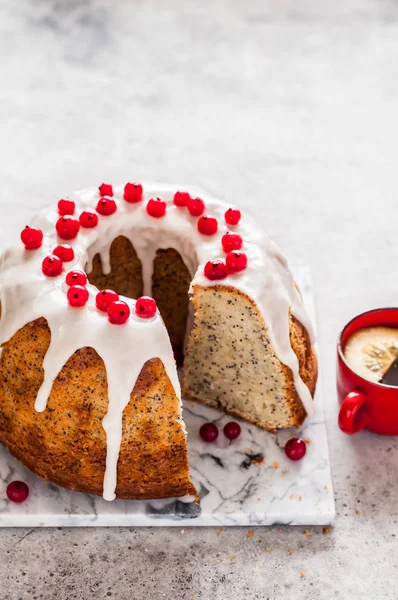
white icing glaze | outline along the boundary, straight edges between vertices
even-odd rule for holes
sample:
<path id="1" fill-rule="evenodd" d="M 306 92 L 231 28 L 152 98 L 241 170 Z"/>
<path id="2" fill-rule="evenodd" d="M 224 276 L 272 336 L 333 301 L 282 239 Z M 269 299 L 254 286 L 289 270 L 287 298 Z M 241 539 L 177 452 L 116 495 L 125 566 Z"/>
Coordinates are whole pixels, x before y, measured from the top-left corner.
<path id="1" fill-rule="evenodd" d="M 190 215 L 186 208 L 175 207 L 172 196 L 178 187 L 147 183 L 144 187 L 144 200 L 134 205 L 123 201 L 123 186 L 114 187 L 114 198 L 117 203 L 117 212 L 110 216 L 99 216 L 99 224 L 93 229 L 81 229 L 76 239 L 68 241 L 61 240 L 56 234 L 55 225 L 59 217 L 56 206 L 37 215 L 30 224 L 40 227 L 45 235 L 41 249 L 29 251 L 19 247 L 7 250 L 0 259 L 2 317 L 0 324 L 0 344 L 6 342 L 24 325 L 40 317 L 46 317 L 51 333 L 51 342 L 43 363 L 45 375 L 35 403 L 36 411 L 44 411 L 54 380 L 71 355 L 81 347 L 93 347 L 104 361 L 108 382 L 108 411 L 102 423 L 107 437 L 107 455 L 103 494 L 106 500 L 114 500 L 117 478 L 117 468 L 122 432 L 122 416 L 142 367 L 148 359 L 158 357 L 162 361 L 176 393 L 180 399 L 180 389 L 172 349 L 166 329 L 159 314 L 149 321 L 134 316 L 135 301 L 121 297 L 130 305 L 132 316 L 125 325 L 112 325 L 105 314 L 95 308 L 95 296 L 98 290 L 88 283 L 90 298 L 85 308 L 72 308 L 67 304 L 65 274 L 72 269 L 91 271 L 93 257 L 99 252 L 104 273 L 110 273 L 110 245 L 117 236 L 124 235 L 131 241 L 142 264 L 145 295 L 150 295 L 154 259 L 157 249 L 174 248 L 179 252 L 192 276 L 191 292 L 195 285 L 206 286 L 225 285 L 234 287 L 248 295 L 258 307 L 266 323 L 273 346 L 280 361 L 291 369 L 297 391 L 309 416 L 315 414 L 310 392 L 300 377 L 298 360 L 290 345 L 288 310 L 305 326 L 313 342 L 313 330 L 285 259 L 275 244 L 257 228 L 253 219 L 244 214 L 236 227 L 226 226 L 224 215 L 229 205 L 213 198 L 199 189 L 190 188 L 190 193 L 204 199 L 207 214 L 218 218 L 219 230 L 214 236 L 201 236 L 196 227 L 197 218 Z M 225 259 L 220 237 L 229 230 L 238 232 L 243 237 L 243 250 L 248 258 L 248 268 L 221 281 L 210 281 L 204 276 L 203 267 L 208 260 Z M 44 277 L 41 268 L 42 260 L 60 243 L 69 243 L 75 250 L 75 260 L 64 264 L 65 273 L 55 278 Z M 76 203 L 76 217 L 87 208 L 94 210 L 99 198 L 98 188 L 77 192 L 70 196 Z M 146 202 L 152 197 L 159 197 L 167 202 L 167 214 L 161 218 L 153 218 L 146 213 Z"/>

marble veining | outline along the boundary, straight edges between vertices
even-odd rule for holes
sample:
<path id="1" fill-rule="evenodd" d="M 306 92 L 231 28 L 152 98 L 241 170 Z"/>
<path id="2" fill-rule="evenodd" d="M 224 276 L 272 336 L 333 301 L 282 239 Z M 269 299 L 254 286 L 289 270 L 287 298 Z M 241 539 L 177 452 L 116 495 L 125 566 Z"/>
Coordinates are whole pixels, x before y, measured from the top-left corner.
<path id="1" fill-rule="evenodd" d="M 188 432 L 189 461 L 193 480 L 200 496 L 200 505 L 187 499 L 174 499 L 147 501 L 116 500 L 110 504 L 99 497 L 68 491 L 40 479 L 21 466 L 4 448 L 0 448 L 0 526 L 100 526 L 123 525 L 127 526 L 180 525 L 185 523 L 190 526 L 211 525 L 217 526 L 289 524 L 296 525 L 327 525 L 334 519 L 334 504 L 325 427 L 321 398 L 321 382 L 319 382 L 315 400 L 317 415 L 305 422 L 298 434 L 308 443 L 306 457 L 295 464 L 284 455 L 283 447 L 293 430 L 287 430 L 272 434 L 242 422 L 242 436 L 231 443 L 221 434 L 215 444 L 207 444 L 199 438 L 198 431 L 202 423 L 213 420 L 220 429 L 231 419 L 218 411 L 191 401 L 184 401 L 184 418 Z M 17 478 L 27 482 L 30 488 L 30 497 L 24 504 L 17 505 L 7 501 L 5 493 L 7 484 Z M 293 269 L 310 314 L 314 320 L 312 290 L 308 271 L 302 264 Z"/>

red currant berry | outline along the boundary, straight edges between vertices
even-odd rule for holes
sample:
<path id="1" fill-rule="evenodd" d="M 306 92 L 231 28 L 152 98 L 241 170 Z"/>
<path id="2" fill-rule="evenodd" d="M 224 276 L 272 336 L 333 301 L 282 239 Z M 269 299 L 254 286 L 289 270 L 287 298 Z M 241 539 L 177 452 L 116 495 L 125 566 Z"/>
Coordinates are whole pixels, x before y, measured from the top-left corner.
<path id="1" fill-rule="evenodd" d="M 301 459 L 305 456 L 307 448 L 306 449 L 306 444 L 302 439 L 294 437 L 288 440 L 285 445 L 285 452 L 287 457 L 292 460 L 296 461 Z"/>
<path id="2" fill-rule="evenodd" d="M 246 254 L 238 250 L 233 250 L 227 254 L 226 259 L 226 265 L 229 272 L 238 272 L 243 270 L 247 268 L 248 260 Z"/>
<path id="3" fill-rule="evenodd" d="M 101 197 L 97 204 L 96 211 L 100 214 L 104 216 L 109 216 L 116 212 L 117 208 L 116 201 L 109 197 Z"/>
<path id="4" fill-rule="evenodd" d="M 43 274 L 49 277 L 54 277 L 59 276 L 63 269 L 63 264 L 61 259 L 57 256 L 53 255 L 48 255 L 50 256 L 45 257 L 42 263 L 42 270 Z"/>
<path id="5" fill-rule="evenodd" d="M 224 426 L 223 431 L 225 436 L 231 441 L 239 437 L 239 436 L 241 432 L 241 428 L 239 424 L 235 422 L 229 422 Z"/>
<path id="6" fill-rule="evenodd" d="M 53 254 L 58 257 L 63 261 L 61 262 L 69 262 L 73 260 L 75 255 L 73 249 L 70 245 L 66 244 L 61 244 L 63 245 L 59 245 L 53 250 Z"/>
<path id="7" fill-rule="evenodd" d="M 205 205 L 202 199 L 196 197 L 194 198 L 190 198 L 187 203 L 187 208 L 189 212 L 192 216 L 198 216 L 202 215 L 205 209 Z"/>
<path id="8" fill-rule="evenodd" d="M 137 299 L 135 307 L 135 311 L 136 315 L 140 317 L 145 319 L 154 317 L 156 314 L 157 306 L 155 301 L 152 297 L 144 296 Z"/>
<path id="9" fill-rule="evenodd" d="M 161 200 L 160 198 L 155 198 L 157 199 L 150 199 L 147 205 L 147 213 L 151 216 L 156 218 L 160 218 L 164 216 L 166 213 L 166 202 Z"/>
<path id="10" fill-rule="evenodd" d="M 26 249 L 31 250 L 39 248 L 42 244 L 43 238 L 43 234 L 42 230 L 37 227 L 33 226 L 26 226 L 22 231 L 20 236 L 23 243 Z"/>
<path id="11" fill-rule="evenodd" d="M 119 300 L 119 296 L 115 291 L 108 289 L 104 289 L 97 293 L 96 298 L 96 306 L 100 311 L 107 312 L 108 309 L 111 303 L 115 302 Z"/>
<path id="12" fill-rule="evenodd" d="M 143 187 L 140 183 L 134 182 L 128 182 L 124 188 L 124 198 L 126 202 L 131 203 L 135 203 L 140 202 L 143 198 Z"/>
<path id="13" fill-rule="evenodd" d="M 183 350 L 183 346 L 179 344 L 173 344 L 172 346 L 174 358 L 177 365 L 179 367 L 183 366 L 184 358 Z"/>
<path id="14" fill-rule="evenodd" d="M 210 443 L 215 441 L 217 439 L 218 435 L 218 429 L 216 425 L 212 423 L 204 423 L 200 428 L 199 432 L 201 437 L 203 441 L 208 442 Z"/>
<path id="15" fill-rule="evenodd" d="M 242 238 L 239 234 L 227 232 L 221 239 L 223 250 L 228 253 L 234 250 L 239 250 L 242 248 L 243 242 Z"/>
<path id="16" fill-rule="evenodd" d="M 241 213 L 239 210 L 230 208 L 225 212 L 225 220 L 228 225 L 237 225 L 239 222 L 241 218 Z"/>
<path id="17" fill-rule="evenodd" d="M 102 183 L 99 187 L 99 192 L 101 196 L 113 196 L 113 188 L 111 184 L 107 183 Z"/>
<path id="18" fill-rule="evenodd" d="M 80 229 L 80 223 L 75 217 L 71 216 L 64 216 L 59 218 L 56 224 L 56 229 L 58 234 L 60 238 L 67 240 L 73 239 L 77 236 Z"/>
<path id="19" fill-rule="evenodd" d="M 85 286 L 87 283 L 87 277 L 85 273 L 81 271 L 77 270 L 73 270 L 67 273 L 65 281 L 68 286 Z"/>
<path id="20" fill-rule="evenodd" d="M 84 228 L 91 228 L 95 227 L 98 223 L 98 216 L 94 211 L 88 210 L 84 210 L 86 211 L 83 211 L 79 218 L 80 225 Z"/>
<path id="21" fill-rule="evenodd" d="M 107 311 L 109 321 L 113 324 L 124 324 L 128 321 L 130 314 L 130 309 L 126 302 L 118 300 L 120 301 L 115 301 L 110 304 Z"/>
<path id="22" fill-rule="evenodd" d="M 67 199 L 60 199 L 58 203 L 58 210 L 59 214 L 63 216 L 66 215 L 73 215 L 75 211 L 75 203 L 73 200 Z"/>
<path id="23" fill-rule="evenodd" d="M 67 295 L 68 301 L 71 306 L 76 307 L 83 307 L 88 302 L 89 296 L 89 292 L 84 286 L 80 285 L 74 285 L 68 288 Z"/>
<path id="24" fill-rule="evenodd" d="M 214 261 L 209 261 L 205 264 L 204 271 L 205 276 L 210 280 L 219 280 L 223 279 L 228 276 L 227 269 L 225 264 L 220 260 L 212 260 Z"/>
<path id="25" fill-rule="evenodd" d="M 215 234 L 217 232 L 218 226 L 217 220 L 214 217 L 203 216 L 198 219 L 197 226 L 198 230 L 201 234 L 210 236 Z"/>
<path id="26" fill-rule="evenodd" d="M 185 207 L 191 198 L 190 194 L 186 191 L 177 191 L 174 195 L 174 204 L 179 207 Z"/>
<path id="27" fill-rule="evenodd" d="M 20 503 L 24 501 L 28 498 L 29 494 L 29 487 L 25 482 L 21 481 L 14 481 L 7 485 L 6 492 L 7 496 L 9 500 L 16 503 Z"/>

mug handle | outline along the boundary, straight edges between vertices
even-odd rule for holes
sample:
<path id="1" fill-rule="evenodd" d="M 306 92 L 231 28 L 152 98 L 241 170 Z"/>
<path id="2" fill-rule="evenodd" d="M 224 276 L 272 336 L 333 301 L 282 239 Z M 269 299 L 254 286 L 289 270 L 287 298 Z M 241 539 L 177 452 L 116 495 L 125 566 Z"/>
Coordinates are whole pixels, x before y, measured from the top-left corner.
<path id="1" fill-rule="evenodd" d="M 366 410 L 366 403 L 367 399 L 366 395 L 358 391 L 354 390 L 346 396 L 341 406 L 338 418 L 338 425 L 343 432 L 349 435 L 357 433 L 363 429 L 370 422 L 370 418 Z"/>

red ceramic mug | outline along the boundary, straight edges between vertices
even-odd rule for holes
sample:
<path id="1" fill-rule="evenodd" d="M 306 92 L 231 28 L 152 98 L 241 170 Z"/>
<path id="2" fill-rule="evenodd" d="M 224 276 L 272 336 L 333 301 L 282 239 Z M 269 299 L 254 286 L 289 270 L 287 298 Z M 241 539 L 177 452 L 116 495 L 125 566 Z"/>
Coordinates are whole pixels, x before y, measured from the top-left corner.
<path id="1" fill-rule="evenodd" d="M 398 328 L 398 308 L 383 308 L 366 312 L 352 319 L 345 327 L 340 336 L 337 347 L 337 387 L 339 400 L 341 404 L 338 419 L 339 428 L 346 434 L 354 434 L 365 428 L 376 433 L 386 435 L 398 435 L 398 387 L 395 387 L 369 381 L 353 371 L 346 361 L 343 352 L 346 343 L 350 336 L 357 331 L 366 327 L 383 326 Z"/>

